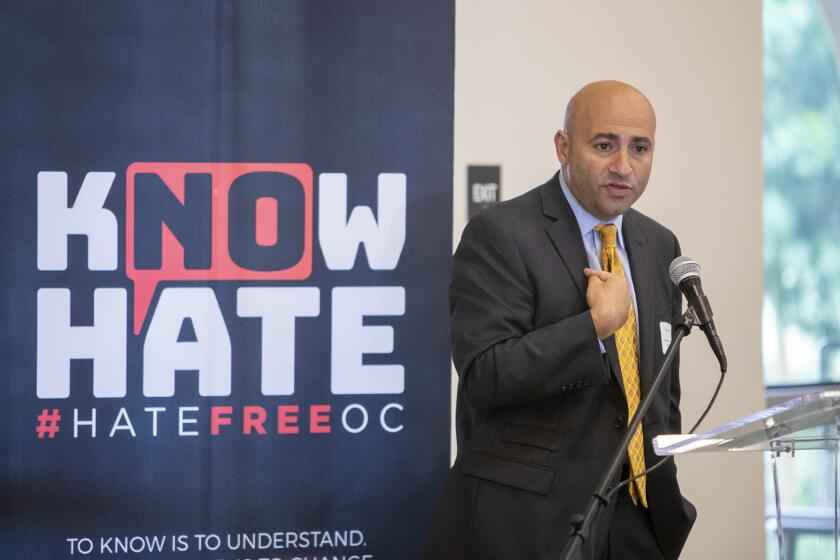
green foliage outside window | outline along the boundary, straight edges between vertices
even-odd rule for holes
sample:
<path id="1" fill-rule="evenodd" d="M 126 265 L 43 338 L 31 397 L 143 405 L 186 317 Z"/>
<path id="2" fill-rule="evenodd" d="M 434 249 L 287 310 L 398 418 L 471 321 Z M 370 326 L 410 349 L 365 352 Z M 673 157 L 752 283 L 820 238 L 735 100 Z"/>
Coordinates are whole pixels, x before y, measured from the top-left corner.
<path id="1" fill-rule="evenodd" d="M 769 384 L 820 382 L 819 348 L 822 342 L 840 340 L 840 92 L 833 39 L 817 0 L 764 0 L 764 127 L 763 152 L 765 181 L 764 206 L 765 315 L 764 328 L 765 380 Z"/>
<path id="2" fill-rule="evenodd" d="M 763 254 L 765 266 L 765 298 L 763 325 L 764 381 L 769 385 L 840 382 L 840 351 L 828 352 L 834 343 L 840 349 L 840 97 L 835 42 L 819 0 L 764 0 L 763 28 L 764 114 L 763 159 L 764 177 L 764 211 Z M 779 458 L 780 485 L 783 515 L 828 521 L 828 529 L 798 532 L 788 524 L 788 553 L 795 559 L 821 560 L 835 558 L 832 532 L 834 501 L 834 468 L 832 451 L 807 451 Z M 769 457 L 765 464 L 766 507 L 771 519 L 775 514 Z M 767 560 L 779 558 L 775 532 L 767 531 Z M 823 365 L 820 352 L 824 349 L 826 358 Z"/>

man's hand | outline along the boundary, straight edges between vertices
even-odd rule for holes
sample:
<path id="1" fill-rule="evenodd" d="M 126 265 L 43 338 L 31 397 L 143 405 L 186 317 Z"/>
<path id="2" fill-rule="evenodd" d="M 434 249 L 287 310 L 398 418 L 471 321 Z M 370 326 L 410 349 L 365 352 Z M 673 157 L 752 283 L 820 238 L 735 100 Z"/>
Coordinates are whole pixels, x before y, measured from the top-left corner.
<path id="1" fill-rule="evenodd" d="M 608 338 L 626 322 L 629 316 L 631 299 L 629 289 L 626 280 L 612 273 L 585 268 L 584 273 L 588 280 L 588 285 L 586 295 L 587 301 L 590 305 L 591 313 L 597 336 L 601 340 Z"/>

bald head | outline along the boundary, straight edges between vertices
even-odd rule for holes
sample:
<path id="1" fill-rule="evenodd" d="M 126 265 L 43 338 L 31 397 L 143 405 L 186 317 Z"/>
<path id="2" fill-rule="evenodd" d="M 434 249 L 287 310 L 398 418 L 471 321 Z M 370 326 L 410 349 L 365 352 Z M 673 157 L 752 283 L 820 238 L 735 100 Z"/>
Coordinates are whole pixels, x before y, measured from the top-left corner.
<path id="1" fill-rule="evenodd" d="M 568 103 L 563 130 L 556 132 L 555 143 L 564 181 L 578 202 L 591 214 L 601 220 L 610 220 L 626 212 L 645 190 L 652 166 L 656 117 L 652 106 L 644 94 L 630 85 L 616 81 L 601 81 L 588 84 L 575 94 Z"/>
<path id="2" fill-rule="evenodd" d="M 607 116 L 611 113 L 619 113 L 616 117 L 621 117 L 647 125 L 655 132 L 656 120 L 654 109 L 645 95 L 634 87 L 623 82 L 610 80 L 589 83 L 579 90 L 569 101 L 566 110 L 564 121 L 564 130 L 571 134 L 578 124 L 588 124 L 593 118 Z"/>

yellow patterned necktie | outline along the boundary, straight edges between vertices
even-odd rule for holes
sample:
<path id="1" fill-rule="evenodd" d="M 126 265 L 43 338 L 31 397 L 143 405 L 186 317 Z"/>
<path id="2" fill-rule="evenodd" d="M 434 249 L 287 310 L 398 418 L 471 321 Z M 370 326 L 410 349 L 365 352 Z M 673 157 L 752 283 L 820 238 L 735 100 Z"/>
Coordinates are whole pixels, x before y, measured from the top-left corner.
<path id="1" fill-rule="evenodd" d="M 628 423 L 640 405 L 640 381 L 638 365 L 638 341 L 635 315 L 632 300 L 627 321 L 614 334 L 622 377 L 628 406 Z M 617 232 L 615 224 L 598 224 L 594 229 L 599 233 L 602 244 L 600 258 L 602 269 L 623 278 L 625 277 L 624 269 L 616 247 Z M 645 470 L 645 465 L 642 428 L 641 423 L 633 435 L 628 450 L 631 474 L 635 476 Z M 648 507 L 646 492 L 646 477 L 642 476 L 629 486 L 630 495 L 635 505 L 640 501 L 643 507 Z"/>

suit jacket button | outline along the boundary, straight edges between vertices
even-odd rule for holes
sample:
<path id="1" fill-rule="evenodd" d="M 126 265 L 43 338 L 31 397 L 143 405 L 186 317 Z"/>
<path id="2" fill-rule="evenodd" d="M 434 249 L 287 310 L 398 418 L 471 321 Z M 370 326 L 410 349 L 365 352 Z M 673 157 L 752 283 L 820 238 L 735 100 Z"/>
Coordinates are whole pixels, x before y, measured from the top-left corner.
<path id="1" fill-rule="evenodd" d="M 619 417 L 621 418 L 616 418 L 613 423 L 614 428 L 617 430 L 621 430 L 627 427 L 624 418 Z"/>

